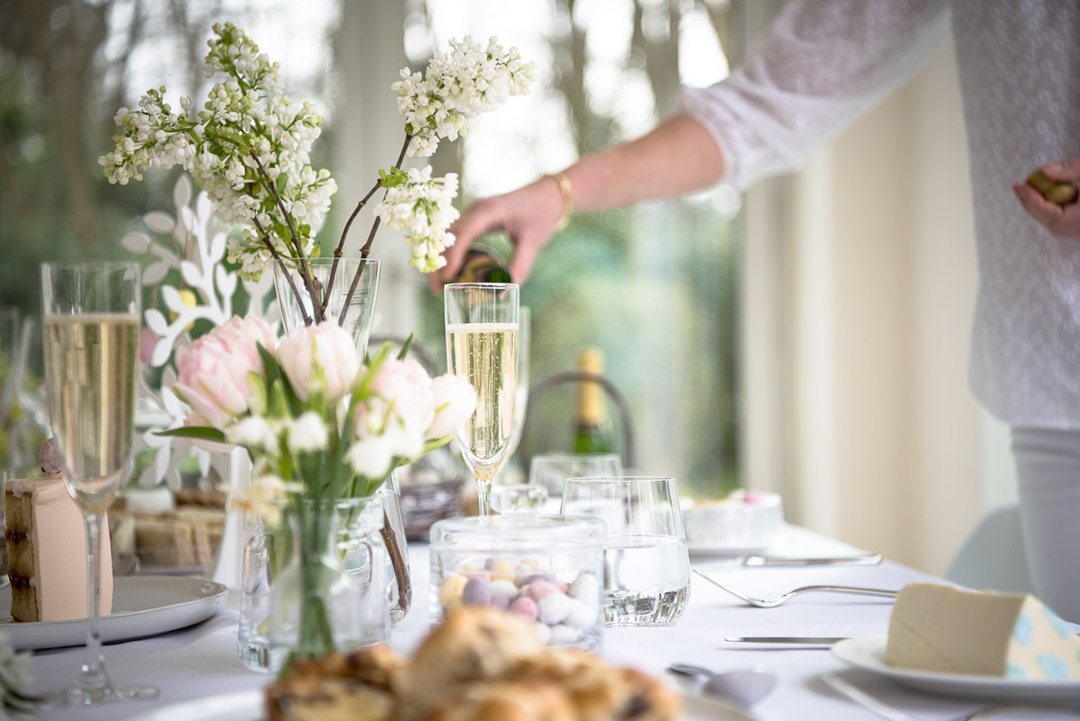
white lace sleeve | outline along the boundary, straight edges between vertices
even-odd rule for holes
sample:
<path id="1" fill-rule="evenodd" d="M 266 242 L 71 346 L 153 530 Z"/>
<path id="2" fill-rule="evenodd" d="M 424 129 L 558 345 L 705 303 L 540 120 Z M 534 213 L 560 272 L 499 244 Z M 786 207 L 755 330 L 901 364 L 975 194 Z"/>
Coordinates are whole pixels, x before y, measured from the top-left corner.
<path id="1" fill-rule="evenodd" d="M 759 178 L 793 169 L 819 144 L 830 139 L 909 78 L 949 32 L 949 0 L 792 0 L 755 44 L 746 62 L 724 81 L 705 89 L 683 88 L 680 99 L 681 111 L 694 117 L 709 130 L 725 158 L 725 182 L 744 188 Z"/>

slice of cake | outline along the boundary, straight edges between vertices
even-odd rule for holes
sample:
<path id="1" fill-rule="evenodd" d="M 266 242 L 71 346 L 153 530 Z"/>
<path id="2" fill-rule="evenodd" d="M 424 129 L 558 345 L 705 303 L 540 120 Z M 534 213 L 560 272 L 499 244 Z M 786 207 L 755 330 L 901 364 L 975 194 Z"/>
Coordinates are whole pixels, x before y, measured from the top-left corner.
<path id="1" fill-rule="evenodd" d="M 1032 681 L 1080 681 L 1080 640 L 1071 627 L 1035 597 L 1030 595 L 964 591 L 938 584 L 911 583 L 900 592 L 890 618 L 886 662 L 893 667 L 963 674 L 976 674 Z"/>
<path id="2" fill-rule="evenodd" d="M 12 591 L 11 614 L 17 622 L 54 621 L 85 618 L 87 610 L 87 547 L 83 514 L 68 492 L 60 475 L 54 474 L 41 478 L 8 481 L 5 488 L 6 540 L 9 562 L 8 573 Z M 103 525 L 100 561 L 100 612 L 102 616 L 111 614 L 113 590 L 112 560 L 107 521 Z"/>

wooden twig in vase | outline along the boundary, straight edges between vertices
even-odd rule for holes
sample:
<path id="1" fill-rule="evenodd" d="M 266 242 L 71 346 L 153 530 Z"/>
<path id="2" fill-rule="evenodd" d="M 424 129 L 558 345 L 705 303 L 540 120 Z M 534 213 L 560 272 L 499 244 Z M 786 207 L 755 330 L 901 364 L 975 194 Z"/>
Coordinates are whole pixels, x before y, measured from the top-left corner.
<path id="1" fill-rule="evenodd" d="M 376 217 L 366 242 L 361 251 L 361 261 L 353 278 L 346 296 L 338 321 L 339 326 L 343 327 L 345 318 L 360 279 L 365 268 L 372 244 L 381 219 Z M 329 289 L 332 287 L 337 267 L 351 224 L 359 212 L 382 185 L 381 178 L 356 206 L 345 224 L 342 235 L 336 248 L 326 295 L 329 299 Z M 396 162 L 393 168 L 399 170 L 413 136 L 407 132 Z M 324 299 L 324 311 L 326 306 L 326 300 Z"/>
<path id="2" fill-rule="evenodd" d="M 290 233 L 291 240 L 299 262 L 302 279 L 312 300 L 313 314 L 315 323 L 325 320 L 322 301 L 301 246 L 293 224 L 291 216 L 286 210 L 276 187 L 276 183 L 272 180 L 255 152 L 251 151 L 251 155 L 263 177 L 264 181 L 274 197 L 277 205 L 283 216 Z M 304 313 L 305 325 L 312 325 L 305 312 Z M 297 300 L 303 308 L 302 298 L 297 295 Z"/>
<path id="3" fill-rule="evenodd" d="M 266 246 L 275 262 L 283 265 L 283 271 L 288 271 L 282 263 L 282 259 L 280 255 L 273 246 L 268 234 L 262 227 L 257 218 L 253 218 L 253 223 L 258 231 L 260 241 Z M 307 313 L 302 302 L 302 298 L 291 276 L 286 272 L 283 273 L 299 305 L 303 320 L 306 325 L 311 325 L 312 319 Z"/>

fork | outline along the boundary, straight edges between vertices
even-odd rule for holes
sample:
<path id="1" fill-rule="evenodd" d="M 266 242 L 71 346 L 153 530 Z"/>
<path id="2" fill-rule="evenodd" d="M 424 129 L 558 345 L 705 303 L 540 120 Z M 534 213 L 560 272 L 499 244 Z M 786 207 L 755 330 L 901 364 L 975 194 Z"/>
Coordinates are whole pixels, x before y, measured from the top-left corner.
<path id="1" fill-rule="evenodd" d="M 769 599 L 754 598 L 739 593 L 718 582 L 698 569 L 693 569 L 694 573 L 733 596 L 752 606 L 760 608 L 770 608 L 777 607 L 796 595 L 812 592 L 827 592 L 895 598 L 899 591 L 881 589 L 846 586 L 824 585 L 813 585 L 796 588 L 775 598 Z"/>
<path id="2" fill-rule="evenodd" d="M 838 691 L 890 721 L 913 721 L 912 717 L 887 704 L 833 673 L 827 673 L 820 679 Z M 952 721 L 978 721 L 991 718 L 1002 713 L 1016 714 L 1020 712 L 1037 715 L 1048 714 L 1058 715 L 1063 713 L 1080 718 L 1080 713 L 1072 709 L 1049 707 L 1007 705 L 986 707 L 971 713 L 960 716 Z"/>

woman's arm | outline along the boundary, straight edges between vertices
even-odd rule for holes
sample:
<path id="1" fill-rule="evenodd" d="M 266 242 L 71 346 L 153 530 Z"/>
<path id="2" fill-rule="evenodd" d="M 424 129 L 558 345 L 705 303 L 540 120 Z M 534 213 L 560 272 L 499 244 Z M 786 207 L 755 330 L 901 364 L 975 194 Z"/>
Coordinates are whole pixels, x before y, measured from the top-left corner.
<path id="1" fill-rule="evenodd" d="M 685 115 L 675 115 L 641 138 L 585 158 L 564 171 L 571 184 L 573 211 L 591 212 L 634 203 L 642 200 L 679 194 L 714 184 L 723 175 L 723 157 L 707 131 L 700 123 Z M 510 264 L 511 276 L 520 283 L 528 276 L 537 252 L 549 239 L 563 211 L 563 193 L 552 176 L 545 176 L 528 185 L 510 193 L 477 201 L 469 206 L 450 229 L 458 240 L 446 252 L 447 266 L 429 277 L 433 291 L 456 275 L 471 241 L 484 233 L 499 230 L 506 232 L 513 240 L 516 250 Z"/>

